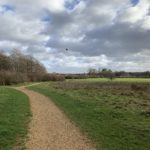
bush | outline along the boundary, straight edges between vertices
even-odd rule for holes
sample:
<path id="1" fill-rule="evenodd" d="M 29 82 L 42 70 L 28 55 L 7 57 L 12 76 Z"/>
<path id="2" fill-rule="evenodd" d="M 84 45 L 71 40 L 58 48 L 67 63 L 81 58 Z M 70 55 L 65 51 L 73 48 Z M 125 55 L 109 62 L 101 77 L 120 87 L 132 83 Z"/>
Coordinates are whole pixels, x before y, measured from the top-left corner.
<path id="1" fill-rule="evenodd" d="M 20 73 L 16 74 L 15 72 L 5 71 L 0 71 L 0 85 L 8 85 L 20 83 L 25 82 L 27 80 L 27 76 L 23 74 Z"/>
<path id="2" fill-rule="evenodd" d="M 65 75 L 65 79 L 84 79 L 88 78 L 88 75 L 84 74 L 67 74 L 69 75 Z"/>
<path id="3" fill-rule="evenodd" d="M 45 76 L 44 74 L 43 81 L 65 81 L 65 76 L 60 74 L 46 74 Z"/>
<path id="4" fill-rule="evenodd" d="M 8 71 L 0 71 L 0 85 L 10 85 L 11 83 L 11 73 Z"/>

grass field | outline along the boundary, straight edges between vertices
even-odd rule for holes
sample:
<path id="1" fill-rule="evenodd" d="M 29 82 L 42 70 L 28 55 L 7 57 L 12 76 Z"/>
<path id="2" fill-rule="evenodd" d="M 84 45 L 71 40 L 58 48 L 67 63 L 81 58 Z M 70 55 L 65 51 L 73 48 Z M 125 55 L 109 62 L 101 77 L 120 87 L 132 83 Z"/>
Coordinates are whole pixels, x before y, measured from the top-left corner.
<path id="1" fill-rule="evenodd" d="M 130 82 L 145 83 L 150 83 L 150 78 L 114 78 L 112 81 L 108 78 L 88 78 L 86 79 L 74 79 L 74 81 L 85 81 L 85 82 L 89 81 L 87 82 L 108 82 L 106 81 L 113 82 L 129 82 L 130 84 Z M 73 81 L 72 79 L 67 80 L 69 81 Z"/>
<path id="2" fill-rule="evenodd" d="M 4 87 L 0 87 L 0 150 L 10 150 L 14 148 L 19 149 L 21 149 L 20 150 L 24 148 L 24 142 L 25 136 L 26 138 L 28 124 L 30 116 L 31 116 L 29 104 L 28 97 L 22 93 L 19 92 L 13 89 Z"/>
<path id="3" fill-rule="evenodd" d="M 150 88 L 150 84 L 141 82 L 136 84 L 124 82 L 91 82 L 84 82 L 76 80 L 76 81 L 59 82 L 55 82 L 45 83 L 31 87 L 29 88 L 52 98 L 56 105 L 58 105 L 69 117 L 72 120 L 80 127 L 82 132 L 86 133 L 97 145 L 98 149 L 105 150 L 150 150 Z"/>

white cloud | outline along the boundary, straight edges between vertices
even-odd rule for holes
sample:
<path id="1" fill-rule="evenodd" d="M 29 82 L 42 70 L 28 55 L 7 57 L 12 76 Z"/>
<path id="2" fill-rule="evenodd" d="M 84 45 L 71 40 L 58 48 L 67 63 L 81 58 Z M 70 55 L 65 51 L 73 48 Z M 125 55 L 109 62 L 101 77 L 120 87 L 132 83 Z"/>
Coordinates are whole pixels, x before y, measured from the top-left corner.
<path id="1" fill-rule="evenodd" d="M 97 68 L 101 66 L 102 67 L 108 67 L 108 66 L 111 62 L 112 61 L 108 59 L 107 56 L 103 55 L 95 56 L 92 57 L 88 56 L 82 56 L 66 54 L 61 53 L 59 54 L 51 54 L 49 58 L 49 62 L 48 67 L 51 69 L 49 70 L 53 72 L 55 71 L 54 68 L 59 72 L 61 72 L 70 73 L 68 72 L 74 73 L 87 72 L 88 68 L 93 67 L 93 68 Z M 73 68 L 75 69 L 72 69 Z"/>
<path id="2" fill-rule="evenodd" d="M 143 20 L 142 23 L 142 27 L 145 29 L 150 30 L 150 16 L 146 16 Z"/>
<path id="3" fill-rule="evenodd" d="M 36 12 L 37 12 L 44 8 L 49 10 L 53 12 L 59 12 L 64 11 L 64 6 L 65 0 L 52 0 L 54 1 L 50 0 L 20 0 L 22 1 L 18 0 L 11 0 L 12 5 L 13 3 L 16 7 L 17 5 L 17 8 L 21 7 L 24 8 L 22 7 L 27 8 L 31 8 L 31 12 L 32 10 Z M 9 0 L 6 0 L 9 4 L 10 2 Z"/>
<path id="4" fill-rule="evenodd" d="M 143 20 L 147 15 L 149 11 L 150 3 L 150 1 L 148 0 L 140 0 L 138 4 L 135 6 L 130 5 L 125 9 L 126 10 L 122 12 L 121 21 L 124 22 L 133 23 L 137 23 L 139 21 Z"/>
<path id="5" fill-rule="evenodd" d="M 150 4 L 150 0 L 140 0 L 138 4 L 134 6 L 133 5 L 130 0 L 81 0 L 77 3 L 73 0 L 13 0 L 0 0 L 0 49 L 4 49 L 8 52 L 14 48 L 18 48 L 25 52 L 33 55 L 44 63 L 50 71 L 67 72 L 85 72 L 89 67 L 93 67 L 97 68 L 102 67 L 107 67 L 116 70 L 124 69 L 129 70 L 149 70 L 150 68 L 149 58 L 150 45 L 148 41 L 150 37 L 150 17 L 149 12 Z M 7 10 L 7 6 L 11 6 L 13 9 Z M 66 2 L 69 2 L 70 7 L 66 7 Z M 67 54 L 65 50 L 67 48 L 70 50 Z"/>
<path id="6" fill-rule="evenodd" d="M 47 40 L 47 36 L 40 34 L 44 28 L 44 26 L 40 21 L 33 18 L 33 20 L 25 20 L 21 18 L 18 15 L 13 12 L 7 12 L 4 14 L 0 14 L 0 19 L 1 21 L 0 26 L 1 24 L 0 33 L 0 38 L 5 40 L 9 39 L 14 40 L 27 41 L 32 43 L 33 42 L 39 42 L 43 40 L 43 41 Z"/>

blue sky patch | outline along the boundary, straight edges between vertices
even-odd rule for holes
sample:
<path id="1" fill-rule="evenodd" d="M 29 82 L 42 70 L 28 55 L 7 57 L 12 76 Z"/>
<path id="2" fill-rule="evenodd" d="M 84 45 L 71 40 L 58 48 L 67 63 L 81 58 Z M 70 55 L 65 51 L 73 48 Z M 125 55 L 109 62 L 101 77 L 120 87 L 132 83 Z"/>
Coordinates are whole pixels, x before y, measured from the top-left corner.
<path id="1" fill-rule="evenodd" d="M 7 4 L 0 6 L 3 8 L 4 12 L 10 11 L 14 11 L 15 9 L 12 5 Z"/>
<path id="2" fill-rule="evenodd" d="M 139 2 L 141 0 L 130 0 L 133 6 L 136 6 Z"/>
<path id="3" fill-rule="evenodd" d="M 51 20 L 52 19 L 50 14 L 49 11 L 48 11 L 44 9 L 43 12 L 43 16 L 42 14 L 41 21 L 44 22 L 50 22 Z"/>
<path id="4" fill-rule="evenodd" d="M 74 0 L 70 1 L 66 1 L 65 3 L 65 6 L 66 8 L 71 10 L 74 9 L 75 6 L 80 3 L 80 0 Z"/>
<path id="5" fill-rule="evenodd" d="M 51 17 L 47 15 L 48 16 L 43 16 L 41 20 L 41 21 L 46 22 L 50 22 L 51 18 Z"/>

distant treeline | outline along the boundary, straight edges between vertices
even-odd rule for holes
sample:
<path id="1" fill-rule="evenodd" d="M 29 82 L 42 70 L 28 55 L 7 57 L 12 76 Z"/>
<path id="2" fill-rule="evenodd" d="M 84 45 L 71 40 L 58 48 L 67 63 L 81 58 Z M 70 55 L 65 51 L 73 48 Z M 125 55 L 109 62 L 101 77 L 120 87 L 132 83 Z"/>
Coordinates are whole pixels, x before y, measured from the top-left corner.
<path id="1" fill-rule="evenodd" d="M 107 69 L 105 68 L 100 70 L 99 68 L 98 70 L 96 69 L 90 68 L 87 73 L 79 74 L 65 74 L 65 78 L 70 79 L 77 79 L 92 78 L 111 78 L 109 79 L 118 78 L 150 78 L 150 71 L 140 72 L 133 72 L 117 71 L 113 71 L 109 69 Z"/>
<path id="2" fill-rule="evenodd" d="M 43 78 L 47 72 L 44 66 L 37 60 L 34 57 L 27 55 L 22 54 L 19 50 L 13 50 L 11 54 L 9 56 L 4 54 L 3 52 L 0 52 L 0 85 L 7 85 L 28 81 L 42 81 L 43 79 Z"/>

